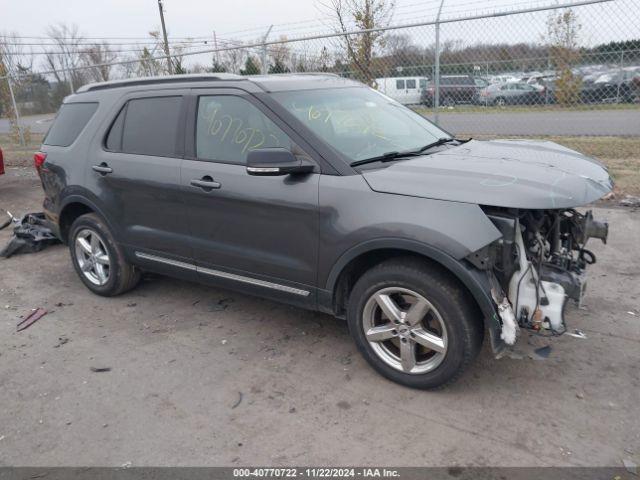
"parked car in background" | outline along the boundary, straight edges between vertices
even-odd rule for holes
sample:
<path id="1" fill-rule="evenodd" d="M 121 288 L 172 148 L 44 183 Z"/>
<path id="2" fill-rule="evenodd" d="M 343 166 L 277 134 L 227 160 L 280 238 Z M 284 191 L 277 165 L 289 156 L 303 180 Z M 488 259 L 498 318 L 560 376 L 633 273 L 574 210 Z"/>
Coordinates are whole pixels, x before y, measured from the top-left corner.
<path id="1" fill-rule="evenodd" d="M 516 82 L 520 80 L 520 79 L 510 74 L 505 74 L 503 75 L 494 75 L 489 78 L 489 83 L 492 84 L 502 84 L 512 82 Z"/>
<path id="2" fill-rule="evenodd" d="M 428 77 L 387 77 L 385 78 L 379 78 L 375 79 L 377 89 L 389 97 L 405 105 L 419 104 L 421 100 L 421 93 L 427 85 Z"/>
<path id="3" fill-rule="evenodd" d="M 640 67 L 626 67 L 628 68 L 611 70 L 601 74 L 584 77 L 581 86 L 581 101 L 584 103 L 632 103 L 635 99 L 635 93 L 633 87 L 633 79 L 640 76 Z"/>
<path id="4" fill-rule="evenodd" d="M 440 77 L 440 93 L 439 104 L 443 106 L 452 106 L 462 103 L 472 103 L 475 96 L 479 88 L 474 77 L 469 75 L 444 75 Z M 428 106 L 433 106 L 435 99 L 435 83 L 433 80 L 428 83 L 426 88 L 422 93 L 421 103 Z"/>
<path id="5" fill-rule="evenodd" d="M 523 82 L 512 82 L 503 84 L 493 84 L 479 91 L 473 103 L 484 105 L 489 105 L 504 106 L 510 104 L 515 104 L 532 105 L 542 103 L 544 99 L 543 91 Z"/>

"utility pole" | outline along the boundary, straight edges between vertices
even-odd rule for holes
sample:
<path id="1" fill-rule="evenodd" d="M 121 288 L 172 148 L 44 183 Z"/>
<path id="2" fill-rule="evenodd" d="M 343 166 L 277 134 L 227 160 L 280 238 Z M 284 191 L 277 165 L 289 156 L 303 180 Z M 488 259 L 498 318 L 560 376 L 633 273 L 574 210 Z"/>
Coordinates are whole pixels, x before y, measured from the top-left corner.
<path id="1" fill-rule="evenodd" d="M 168 73 L 171 74 L 172 72 L 172 65 L 167 35 L 164 18 L 163 5 L 162 0 L 158 0 L 158 6 L 159 10 L 164 41 L 164 48 L 165 54 L 167 58 L 168 68 Z"/>
<path id="2" fill-rule="evenodd" d="M 441 0 L 436 19 L 435 30 L 435 62 L 434 83 L 435 89 L 434 102 L 434 121 L 437 126 L 439 123 L 439 112 L 438 112 L 440 100 L 440 17 L 444 1 L 445 0 Z"/>
<path id="3" fill-rule="evenodd" d="M 266 43 L 269 35 L 272 29 L 273 25 L 271 25 L 268 29 L 262 40 L 263 41 L 262 50 L 262 74 L 267 74 L 268 72 L 267 61 L 267 47 Z"/>
<path id="4" fill-rule="evenodd" d="M 218 46 L 216 34 L 215 30 L 213 31 L 214 47 L 216 51 L 215 53 L 216 57 L 216 62 L 219 66 L 220 64 L 220 53 L 218 50 Z"/>

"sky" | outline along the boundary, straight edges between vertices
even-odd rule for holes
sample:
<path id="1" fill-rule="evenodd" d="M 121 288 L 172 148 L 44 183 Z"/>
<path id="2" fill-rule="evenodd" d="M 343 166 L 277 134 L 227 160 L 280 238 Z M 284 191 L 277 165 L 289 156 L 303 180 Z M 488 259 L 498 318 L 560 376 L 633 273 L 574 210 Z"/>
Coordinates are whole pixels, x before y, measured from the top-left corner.
<path id="1" fill-rule="evenodd" d="M 326 8 L 322 4 L 331 0 L 164 0 L 166 22 L 170 38 L 191 37 L 201 43 L 191 45 L 199 49 L 213 48 L 213 31 L 217 36 L 219 45 L 230 39 L 254 42 L 265 33 L 270 23 L 275 25 L 270 38 L 277 38 L 284 34 L 290 38 L 331 31 L 333 23 Z M 104 0 L 100 2 L 88 0 L 0 0 L 0 33 L 14 32 L 21 36 L 44 36 L 48 25 L 57 23 L 76 24 L 84 37 L 127 37 L 120 40 L 112 38 L 111 43 L 141 41 L 153 30 L 159 30 L 160 25 L 157 0 Z M 526 16 L 516 16 L 446 25 L 442 27 L 442 41 L 457 41 L 466 44 L 504 42 L 541 42 L 545 32 L 547 12 Z M 577 8 L 581 25 L 581 43 L 587 46 L 602 42 L 640 37 L 640 0 L 617 0 L 604 4 Z M 443 18 L 510 10 L 559 3 L 567 3 L 571 0 L 445 0 Z M 395 0 L 393 23 L 398 24 L 434 20 L 440 0 Z M 404 30 L 416 44 L 424 46 L 434 43 L 433 27 L 424 27 L 420 29 Z M 38 39 L 22 39 L 23 42 L 43 42 Z M 323 41 L 316 41 L 314 47 L 321 45 Z M 44 47 L 32 46 L 34 50 Z"/>

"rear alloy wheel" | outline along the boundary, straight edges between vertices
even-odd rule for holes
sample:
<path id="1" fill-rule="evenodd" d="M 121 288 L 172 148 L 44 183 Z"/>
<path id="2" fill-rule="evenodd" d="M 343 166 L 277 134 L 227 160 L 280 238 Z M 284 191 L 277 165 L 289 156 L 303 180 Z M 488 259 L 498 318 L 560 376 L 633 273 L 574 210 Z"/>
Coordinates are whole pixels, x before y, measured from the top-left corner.
<path id="1" fill-rule="evenodd" d="M 429 389 L 443 386 L 455 380 L 473 360 L 479 351 L 483 340 L 483 324 L 482 317 L 466 289 L 440 267 L 428 263 L 417 257 L 404 257 L 387 260 L 371 268 L 359 278 L 350 294 L 347 312 L 347 319 L 350 332 L 361 354 L 375 370 L 392 381 L 414 388 Z"/>
<path id="2" fill-rule="evenodd" d="M 81 271 L 85 278 L 93 284 L 100 286 L 104 285 L 108 282 L 111 262 L 109 255 L 104 242 L 101 238 L 98 233 L 87 228 L 79 231 L 75 239 L 76 258 Z"/>
<path id="3" fill-rule="evenodd" d="M 74 267 L 85 286 L 98 295 L 107 296 L 114 296 L 125 292 L 136 286 L 140 279 L 142 273 L 136 268 L 127 262 L 120 247 L 116 243 L 114 237 L 105 223 L 100 217 L 93 213 L 80 215 L 72 224 L 69 235 L 69 247 Z"/>
<path id="4" fill-rule="evenodd" d="M 503 107 L 506 105 L 506 101 L 504 98 L 500 97 L 495 100 L 495 102 L 496 106 Z"/>

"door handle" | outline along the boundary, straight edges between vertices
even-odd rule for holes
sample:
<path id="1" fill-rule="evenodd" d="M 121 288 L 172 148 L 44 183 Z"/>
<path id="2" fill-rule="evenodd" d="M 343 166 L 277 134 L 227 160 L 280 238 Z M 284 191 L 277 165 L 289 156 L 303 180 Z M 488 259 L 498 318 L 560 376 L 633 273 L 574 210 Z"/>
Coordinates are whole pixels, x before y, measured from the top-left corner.
<path id="1" fill-rule="evenodd" d="M 99 165 L 96 165 L 92 166 L 92 169 L 97 172 L 104 175 L 108 174 L 113 172 L 113 169 L 103 162 Z"/>
<path id="2" fill-rule="evenodd" d="M 222 185 L 218 182 L 214 181 L 212 177 L 208 176 L 205 176 L 200 179 L 193 179 L 190 181 L 190 185 L 196 187 L 201 188 L 206 191 L 209 191 L 213 189 L 219 189 Z"/>

